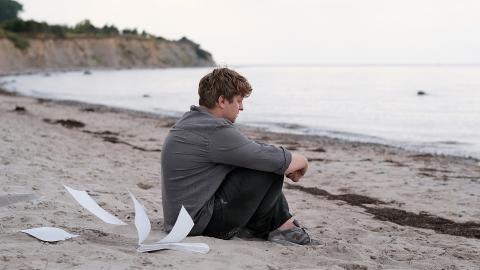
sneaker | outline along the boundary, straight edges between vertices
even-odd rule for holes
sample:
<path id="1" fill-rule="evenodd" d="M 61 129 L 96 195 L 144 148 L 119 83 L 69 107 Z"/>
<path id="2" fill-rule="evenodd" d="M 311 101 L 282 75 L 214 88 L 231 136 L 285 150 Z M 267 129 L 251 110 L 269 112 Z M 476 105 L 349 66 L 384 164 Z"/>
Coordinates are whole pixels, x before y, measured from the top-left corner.
<path id="1" fill-rule="evenodd" d="M 301 227 L 295 219 L 293 222 L 296 227 L 286 230 L 275 230 L 269 233 L 268 238 L 269 241 L 285 245 L 319 245 L 320 241 L 311 238 L 307 232 L 305 228 Z"/>

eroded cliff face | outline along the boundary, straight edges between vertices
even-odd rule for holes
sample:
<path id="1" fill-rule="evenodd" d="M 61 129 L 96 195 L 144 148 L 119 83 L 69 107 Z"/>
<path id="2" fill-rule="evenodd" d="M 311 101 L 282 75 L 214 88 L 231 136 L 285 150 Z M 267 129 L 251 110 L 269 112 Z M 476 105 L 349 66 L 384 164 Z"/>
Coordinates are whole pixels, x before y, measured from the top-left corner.
<path id="1" fill-rule="evenodd" d="M 23 50 L 19 49 L 7 38 L 0 38 L 0 74 L 31 72 L 46 70 L 62 70 L 92 68 L 146 68 L 211 66 L 215 64 L 210 53 L 200 49 L 198 45 L 184 38 L 178 41 L 170 41 L 162 39 L 131 37 L 113 37 L 95 38 L 77 37 L 64 39 L 56 38 L 31 38 L 27 39 L 29 46 Z"/>

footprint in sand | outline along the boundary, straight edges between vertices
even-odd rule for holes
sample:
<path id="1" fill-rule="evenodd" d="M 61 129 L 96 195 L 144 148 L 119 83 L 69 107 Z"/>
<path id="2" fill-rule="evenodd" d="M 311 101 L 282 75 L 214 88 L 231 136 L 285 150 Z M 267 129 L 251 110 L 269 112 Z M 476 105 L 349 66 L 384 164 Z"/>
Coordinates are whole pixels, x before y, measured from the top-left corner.
<path id="1" fill-rule="evenodd" d="M 145 190 L 151 189 L 153 186 L 153 184 L 145 183 L 141 182 L 137 184 L 138 187 Z"/>

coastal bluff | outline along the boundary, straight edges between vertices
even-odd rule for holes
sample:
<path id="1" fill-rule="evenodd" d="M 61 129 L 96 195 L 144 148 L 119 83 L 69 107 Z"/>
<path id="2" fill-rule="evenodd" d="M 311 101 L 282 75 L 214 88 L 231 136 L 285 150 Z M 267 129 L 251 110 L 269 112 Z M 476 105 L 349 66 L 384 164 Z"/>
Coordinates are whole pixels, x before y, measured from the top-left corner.
<path id="1" fill-rule="evenodd" d="M 59 38 L 23 38 L 27 45 L 21 49 L 12 41 L 5 37 L 0 37 L 0 75 L 44 71 L 70 70 L 104 68 L 111 69 L 136 68 L 194 67 L 215 65 L 212 55 L 197 44 L 185 37 L 177 41 L 172 41 L 161 38 L 153 38 L 116 36 L 117 37 L 81 37 Z"/>

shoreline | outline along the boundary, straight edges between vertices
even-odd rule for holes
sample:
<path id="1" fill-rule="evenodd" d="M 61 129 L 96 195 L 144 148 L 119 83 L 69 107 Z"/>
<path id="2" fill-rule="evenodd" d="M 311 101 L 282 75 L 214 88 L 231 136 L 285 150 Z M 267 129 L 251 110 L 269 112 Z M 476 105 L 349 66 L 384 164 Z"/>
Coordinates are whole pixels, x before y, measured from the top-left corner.
<path id="1" fill-rule="evenodd" d="M 296 132 L 297 128 L 282 127 L 282 125 L 292 125 L 287 123 L 267 123 L 266 125 L 271 124 L 271 127 L 265 126 L 255 126 L 255 123 L 241 123 L 236 125 L 245 129 L 251 129 L 263 132 L 275 133 L 289 135 L 296 135 L 315 138 L 322 138 L 357 144 L 358 143 L 367 145 L 391 147 L 400 150 L 407 151 L 419 154 L 427 154 L 435 156 L 444 157 L 464 158 L 465 159 L 480 162 L 480 158 L 474 156 L 448 153 L 444 153 L 425 150 L 415 149 L 416 145 L 410 145 L 412 146 L 395 144 L 395 141 L 390 141 L 379 137 L 378 139 L 385 142 L 371 142 L 354 138 L 350 139 L 339 137 L 332 135 L 306 134 L 304 131 Z M 172 119 L 176 119 L 180 118 L 171 115 L 165 114 L 131 109 L 100 104 L 66 99 L 60 99 L 44 98 L 26 95 L 3 88 L 0 83 L 0 95 L 7 95 L 10 93 L 17 96 L 31 98 L 39 100 L 43 100 L 60 104 L 81 106 L 100 107 L 108 108 L 113 111 L 129 113 L 129 112 L 149 115 L 153 117 Z M 355 134 L 359 136 L 369 136 L 371 135 L 359 134 Z M 60 71 L 60 73 L 73 71 L 74 70 Z M 32 75 L 41 74 L 42 72 L 32 73 L 31 74 Z M 20 74 L 17 76 L 27 75 L 31 75 L 30 74 Z M 326 129 L 325 132 L 329 132 Z"/>
<path id="2" fill-rule="evenodd" d="M 71 72 L 100 71 L 112 71 L 135 70 L 152 70 L 175 69 L 181 69 L 200 68 L 204 68 L 215 67 L 213 66 L 185 66 L 181 67 L 169 66 L 164 67 L 121 67 L 117 68 L 105 67 L 80 67 L 53 69 L 36 69 L 20 71 L 0 73 L 0 78 L 7 77 L 13 77 L 29 75 L 36 75 L 47 74 L 52 75 L 52 73 L 57 73 L 59 74 Z"/>
<path id="3" fill-rule="evenodd" d="M 221 240 L 205 237 L 192 237 L 188 240 L 207 243 L 211 249 L 210 254 L 202 255 L 170 251 L 142 254 L 135 252 L 136 232 L 133 226 L 133 210 L 127 190 L 131 191 L 146 208 L 152 222 L 152 241 L 162 238 L 163 219 L 161 203 L 160 156 L 163 140 L 176 119 L 163 117 L 157 114 L 71 101 L 61 101 L 0 94 L 0 160 L 2 193 L 33 193 L 42 198 L 40 202 L 17 203 L 2 208 L 0 234 L 2 241 L 0 261 L 9 268 L 67 268 L 80 269 L 105 267 L 154 269 L 158 268 L 183 269 L 190 267 L 198 269 L 226 268 L 243 269 L 294 269 L 303 268 L 326 269 L 476 269 L 480 255 L 480 167 L 477 160 L 458 157 L 424 154 L 379 144 L 351 142 L 314 135 L 301 135 L 267 132 L 257 128 L 241 127 L 242 131 L 251 138 L 263 142 L 283 146 L 303 154 L 310 160 L 310 169 L 300 183 L 285 181 L 284 190 L 292 212 L 313 235 L 325 244 L 315 247 L 289 247 L 261 241 Z M 116 227 L 106 225 L 83 209 L 66 194 L 62 183 L 81 190 L 87 190 L 102 207 L 127 222 L 130 226 Z M 46 245 L 19 232 L 20 230 L 40 226 L 60 227 L 71 233 L 81 234 L 77 238 L 55 244 Z"/>

